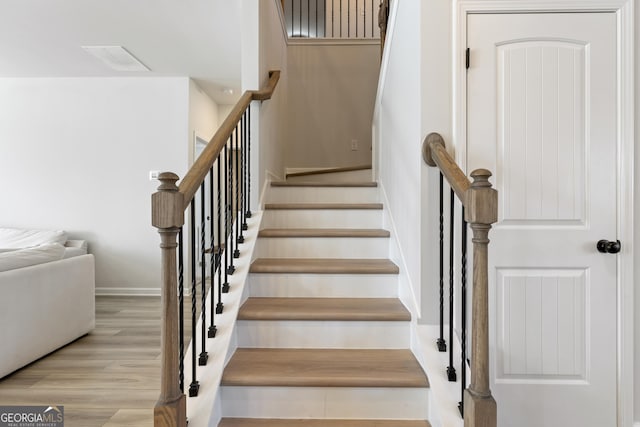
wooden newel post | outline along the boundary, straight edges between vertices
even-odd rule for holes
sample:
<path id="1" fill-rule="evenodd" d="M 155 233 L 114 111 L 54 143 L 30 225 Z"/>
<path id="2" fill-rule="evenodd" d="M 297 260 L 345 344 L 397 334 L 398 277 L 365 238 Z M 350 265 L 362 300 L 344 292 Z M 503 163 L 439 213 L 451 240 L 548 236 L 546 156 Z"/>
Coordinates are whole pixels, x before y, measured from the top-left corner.
<path id="1" fill-rule="evenodd" d="M 161 334 L 161 385 L 160 396 L 154 410 L 154 427 L 186 427 L 186 397 L 179 388 L 179 333 L 176 251 L 177 245 L 177 235 L 180 228 L 184 223 L 184 213 L 183 196 L 178 190 L 176 182 L 179 178 L 176 174 L 165 172 L 159 175 L 160 185 L 157 192 L 152 195 L 152 225 L 157 228 L 161 238 L 161 281 L 162 285 L 161 296 L 162 315 Z"/>
<path id="2" fill-rule="evenodd" d="M 491 173 L 485 169 L 478 169 L 471 173 L 473 180 L 470 187 L 466 192 L 466 220 L 470 225 L 473 232 L 473 291 L 472 314 L 472 351 L 471 382 L 469 388 L 464 391 L 464 427 L 495 427 L 497 423 L 497 407 L 489 386 L 489 328 L 488 283 L 488 235 L 492 224 L 497 221 L 497 191 L 492 188 L 489 179 Z"/>

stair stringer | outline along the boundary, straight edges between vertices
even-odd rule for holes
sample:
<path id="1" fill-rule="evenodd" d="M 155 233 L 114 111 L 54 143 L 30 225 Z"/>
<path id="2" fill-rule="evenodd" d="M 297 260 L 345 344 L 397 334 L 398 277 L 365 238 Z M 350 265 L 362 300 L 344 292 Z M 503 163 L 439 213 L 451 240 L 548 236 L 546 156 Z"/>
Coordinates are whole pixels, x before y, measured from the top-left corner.
<path id="1" fill-rule="evenodd" d="M 397 239 L 398 234 L 396 225 L 393 217 L 388 209 L 389 201 L 384 185 L 379 184 L 380 197 L 383 204 L 383 228 L 387 229 L 391 232 L 389 243 L 389 259 L 398 265 L 400 269 L 398 277 L 398 294 L 400 299 L 411 313 L 413 321 L 421 317 L 419 298 L 415 295 L 413 283 L 407 272 L 408 272 L 406 258 L 400 245 Z"/>
<path id="2" fill-rule="evenodd" d="M 405 256 L 397 239 L 397 230 L 394 219 L 388 208 L 390 204 L 384 186 L 380 182 L 378 185 L 383 206 L 383 227 L 391 232 L 389 243 L 389 258 L 400 267 L 398 278 L 398 297 L 411 313 L 410 330 L 410 348 L 430 380 L 429 407 L 429 421 L 433 427 L 463 427 L 464 422 L 458 411 L 458 405 L 460 385 L 460 378 L 455 382 L 449 382 L 446 376 L 446 367 L 448 363 L 448 353 L 439 353 L 435 345 L 438 325 L 425 325 L 417 323 L 422 315 L 421 308 L 419 303 L 420 299 L 414 292 L 411 279 L 407 273 L 408 269 Z M 455 334 L 454 354 L 460 355 L 460 344 Z"/>
<path id="3" fill-rule="evenodd" d="M 252 212 L 251 218 L 247 218 L 248 229 L 244 234 L 245 242 L 240 246 L 241 256 L 233 261 L 236 269 L 233 275 L 228 276 L 230 287 L 229 293 L 223 294 L 224 312 L 215 316 L 217 331 L 215 338 L 208 338 L 206 343 L 209 356 L 207 366 L 199 366 L 197 373 L 200 386 L 199 396 L 193 397 L 187 397 L 187 416 L 190 427 L 217 426 L 221 418 L 220 383 L 224 368 L 237 347 L 237 337 L 236 328 L 238 310 L 247 297 L 246 287 L 249 270 L 262 220 L 262 211 Z M 187 389 L 191 380 L 191 343 L 185 351 L 184 366 L 185 380 L 185 389 Z M 207 316 L 210 312 L 210 297 L 208 293 L 206 304 Z M 202 317 L 197 322 L 196 330 L 199 332 L 202 325 Z M 199 343 L 196 349 L 199 355 L 201 350 Z M 211 290 L 217 289 L 212 286 Z M 218 302 L 217 297 L 214 302 Z"/>

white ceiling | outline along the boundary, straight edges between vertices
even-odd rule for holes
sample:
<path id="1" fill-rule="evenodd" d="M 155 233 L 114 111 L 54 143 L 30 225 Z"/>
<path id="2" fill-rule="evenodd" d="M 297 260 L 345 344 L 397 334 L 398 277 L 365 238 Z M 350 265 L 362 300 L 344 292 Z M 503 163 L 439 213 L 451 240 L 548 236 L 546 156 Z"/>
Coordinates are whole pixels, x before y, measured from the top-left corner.
<path id="1" fill-rule="evenodd" d="M 238 96 L 240 82 L 240 1 L 234 0 L 0 0 L 0 77 L 172 76 L 190 76 L 214 99 L 221 104 L 233 103 Z M 87 45 L 121 45 L 153 71 L 150 73 L 130 73 L 114 71 L 80 48 Z M 234 88 L 235 95 L 227 95 L 222 92 L 225 87 Z"/>

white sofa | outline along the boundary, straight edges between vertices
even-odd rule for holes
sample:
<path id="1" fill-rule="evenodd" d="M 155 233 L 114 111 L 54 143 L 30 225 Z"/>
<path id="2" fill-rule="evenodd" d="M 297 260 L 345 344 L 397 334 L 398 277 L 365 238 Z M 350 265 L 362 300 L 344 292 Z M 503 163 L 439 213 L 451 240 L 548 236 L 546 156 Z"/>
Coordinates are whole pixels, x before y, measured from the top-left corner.
<path id="1" fill-rule="evenodd" d="M 95 326 L 95 268 L 93 255 L 88 254 L 85 241 L 67 241 L 65 232 L 57 232 L 0 228 L 0 378 L 40 358 L 91 331 Z M 20 231 L 24 232 L 20 239 Z"/>

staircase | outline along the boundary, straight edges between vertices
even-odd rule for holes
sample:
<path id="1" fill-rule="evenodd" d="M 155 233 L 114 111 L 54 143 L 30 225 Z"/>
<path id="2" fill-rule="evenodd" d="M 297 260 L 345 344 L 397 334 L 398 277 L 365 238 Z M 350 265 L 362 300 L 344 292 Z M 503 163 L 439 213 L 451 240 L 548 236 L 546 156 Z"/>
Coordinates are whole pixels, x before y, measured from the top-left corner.
<path id="1" fill-rule="evenodd" d="M 382 209 L 376 184 L 369 182 L 305 182 L 293 181 L 273 183 L 268 193 L 262 224 L 248 281 L 248 297 L 240 309 L 236 326 L 238 347 L 226 366 L 221 383 L 221 427 L 281 426 L 398 427 L 428 427 L 428 379 L 410 349 L 410 314 L 398 298 L 398 266 L 388 259 L 390 233 L 382 228 Z"/>

